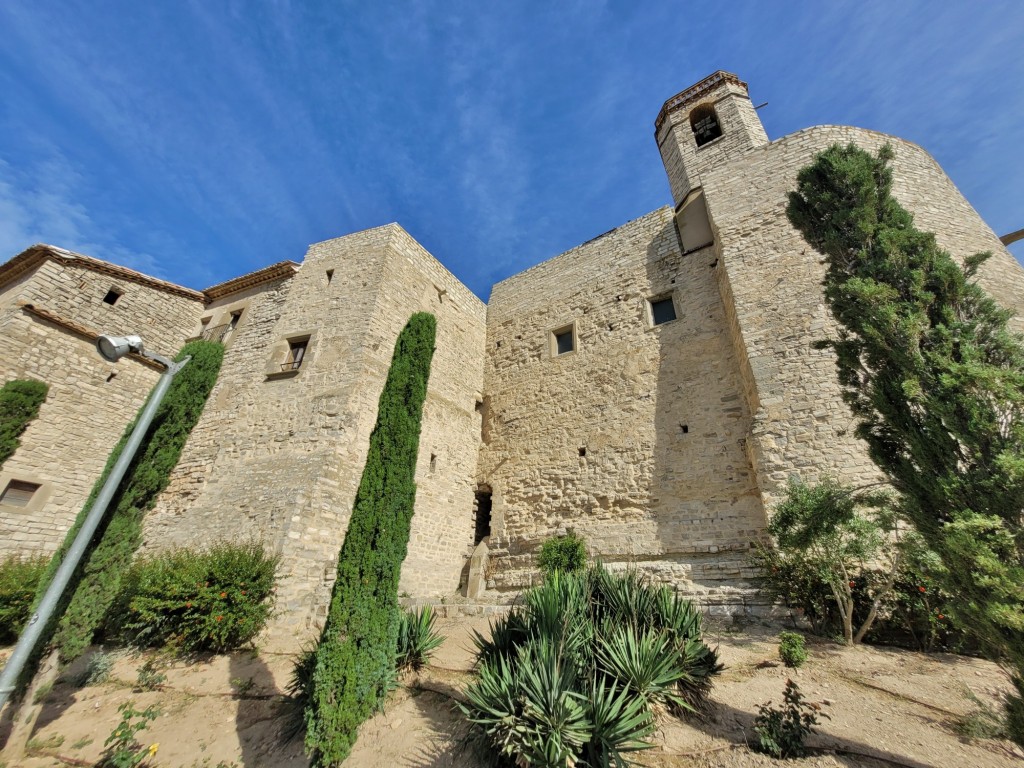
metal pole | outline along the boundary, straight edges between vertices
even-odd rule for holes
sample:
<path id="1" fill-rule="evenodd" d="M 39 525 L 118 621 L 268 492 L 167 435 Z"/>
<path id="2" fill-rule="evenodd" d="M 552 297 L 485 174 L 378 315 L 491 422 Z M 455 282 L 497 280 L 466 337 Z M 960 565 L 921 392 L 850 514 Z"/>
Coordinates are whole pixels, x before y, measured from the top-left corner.
<path id="1" fill-rule="evenodd" d="M 167 366 L 115 464 L 88 513 L 83 524 L 36 609 L 22 633 L 13 652 L 0 674 L 0 711 L 14 690 L 20 675 L 43 631 L 49 623 L 61 597 L 104 516 L 107 508 L 138 449 L 173 378 L 191 358 L 187 357 L 177 364 L 157 355 L 146 354 Z"/>

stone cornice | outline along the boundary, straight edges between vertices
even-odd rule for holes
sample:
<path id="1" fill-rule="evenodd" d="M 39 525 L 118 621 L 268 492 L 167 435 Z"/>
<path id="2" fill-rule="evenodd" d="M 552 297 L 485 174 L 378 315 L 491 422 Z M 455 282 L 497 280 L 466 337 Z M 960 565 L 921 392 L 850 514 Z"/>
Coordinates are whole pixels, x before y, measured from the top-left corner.
<path id="1" fill-rule="evenodd" d="M 704 97 L 713 89 L 723 84 L 728 83 L 747 89 L 747 84 L 739 79 L 735 74 L 720 70 L 672 97 L 665 102 L 655 121 L 655 136 L 659 133 L 664 123 L 671 114 Z"/>
<path id="2" fill-rule="evenodd" d="M 143 285 L 172 294 L 197 301 L 204 301 L 205 297 L 203 293 L 172 283 L 149 276 L 134 270 L 47 244 L 37 244 L 27 249 L 0 266 L 0 287 L 4 286 L 48 260 L 74 265 L 126 281 Z"/>
<path id="3" fill-rule="evenodd" d="M 251 288 L 270 281 L 293 276 L 300 266 L 297 262 L 286 260 L 218 284 L 205 289 L 203 293 L 208 302 Z"/>
<path id="4" fill-rule="evenodd" d="M 27 313 L 50 323 L 92 342 L 96 341 L 101 336 L 98 332 L 80 323 L 63 317 L 46 309 L 24 302 L 19 302 L 20 308 Z M 134 353 L 130 353 L 126 356 L 157 371 L 164 371 L 164 366 L 143 356 Z"/>

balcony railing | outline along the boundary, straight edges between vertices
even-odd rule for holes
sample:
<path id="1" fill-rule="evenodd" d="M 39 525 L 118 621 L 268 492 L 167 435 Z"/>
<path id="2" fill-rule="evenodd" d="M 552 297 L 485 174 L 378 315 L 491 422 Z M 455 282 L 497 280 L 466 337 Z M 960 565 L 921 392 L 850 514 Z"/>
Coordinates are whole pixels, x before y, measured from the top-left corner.
<path id="1" fill-rule="evenodd" d="M 302 364 L 302 359 L 297 361 L 286 362 L 281 364 L 281 371 L 287 371 L 298 370 Z"/>
<path id="2" fill-rule="evenodd" d="M 234 328 L 229 324 L 224 324 L 205 329 L 198 335 L 187 339 L 187 341 L 204 340 L 222 343 L 227 335 Z"/>

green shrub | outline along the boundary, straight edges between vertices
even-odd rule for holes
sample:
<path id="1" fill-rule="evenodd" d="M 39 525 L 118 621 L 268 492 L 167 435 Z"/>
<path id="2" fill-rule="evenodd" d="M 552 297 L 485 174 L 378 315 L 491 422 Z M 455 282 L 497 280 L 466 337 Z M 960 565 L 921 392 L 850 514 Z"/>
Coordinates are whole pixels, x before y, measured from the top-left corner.
<path id="1" fill-rule="evenodd" d="M 761 575 L 760 590 L 770 600 L 781 603 L 808 621 L 814 634 L 825 636 L 841 635 L 842 626 L 835 600 L 820 564 L 814 560 L 792 552 L 782 553 L 778 549 L 759 546 L 751 557 L 752 565 L 758 569 Z"/>
<path id="2" fill-rule="evenodd" d="M 647 739 L 655 729 L 654 712 L 665 707 L 677 713 L 698 709 L 706 702 L 712 678 L 721 668 L 715 651 L 703 643 L 701 613 L 666 586 L 652 587 L 638 573 L 612 574 L 599 567 L 582 572 L 553 571 L 541 586 L 523 593 L 523 605 L 491 624 L 490 640 L 474 632 L 479 679 L 467 689 L 463 712 L 478 728 L 497 757 L 521 765 L 625 766 L 624 753 L 651 747 Z"/>
<path id="3" fill-rule="evenodd" d="M 80 674 L 71 681 L 78 687 L 84 687 L 103 684 L 109 680 L 116 660 L 116 653 L 106 652 L 101 648 L 89 655 L 87 662 Z"/>
<path id="4" fill-rule="evenodd" d="M 136 692 L 160 690 L 167 679 L 167 675 L 160 671 L 160 667 L 153 659 L 149 659 L 138 669 L 136 682 L 133 688 Z"/>
<path id="5" fill-rule="evenodd" d="M 0 389 L 0 467 L 15 452 L 20 443 L 19 438 L 29 424 L 38 414 L 39 409 L 46 397 L 49 387 L 43 382 L 29 379 L 8 381 Z"/>
<path id="6" fill-rule="evenodd" d="M 157 753 L 157 745 L 154 744 L 147 748 L 138 741 L 138 734 L 148 728 L 149 724 L 159 715 L 157 708 L 152 706 L 141 711 L 134 709 L 134 702 L 128 700 L 117 709 L 122 715 L 122 719 L 104 742 L 104 749 L 96 768 L 140 768 Z"/>
<path id="7" fill-rule="evenodd" d="M 236 648 L 251 640 L 262 630 L 271 614 L 277 557 L 268 554 L 258 542 L 244 544 L 220 543 L 201 553 L 182 548 L 143 559 L 134 564 L 124 580 L 124 587 L 106 627 L 107 632 L 137 646 L 166 646 L 185 652 L 207 651 L 222 652 Z"/>
<path id="8" fill-rule="evenodd" d="M 377 421 L 370 438 L 367 458 L 339 559 L 328 617 L 318 645 L 308 705 L 305 712 L 306 746 L 315 767 L 336 766 L 350 753 L 359 725 L 378 707 L 393 683 L 399 625 L 398 582 L 407 547 L 415 497 L 415 472 L 423 407 L 434 349 L 436 321 L 429 313 L 415 313 L 398 336 L 388 375 L 379 400 Z"/>
<path id="9" fill-rule="evenodd" d="M 801 666 L 806 662 L 808 655 L 805 646 L 805 639 L 803 635 L 799 633 L 785 631 L 780 634 L 780 641 L 778 650 L 780 658 L 787 667 L 797 668 Z"/>
<path id="10" fill-rule="evenodd" d="M 574 572 L 582 570 L 586 567 L 587 559 L 585 540 L 572 533 L 566 535 L 550 538 L 543 542 L 538 557 L 538 566 L 546 576 L 557 570 L 569 572 Z"/>
<path id="11" fill-rule="evenodd" d="M 781 708 L 771 708 L 771 701 L 759 707 L 759 713 L 754 723 L 754 730 L 759 740 L 753 745 L 755 750 L 777 758 L 803 757 L 806 753 L 805 742 L 807 736 L 814 733 L 813 726 L 818 725 L 817 714 L 829 718 L 825 713 L 816 713 L 815 709 L 806 703 L 796 683 L 790 679 L 785 682 L 784 703 Z"/>
<path id="12" fill-rule="evenodd" d="M 48 558 L 42 555 L 24 558 L 19 555 L 9 555 L 0 561 L 0 644 L 6 644 L 15 642 L 28 621 L 33 601 L 40 580 L 47 567 Z"/>
<path id="13" fill-rule="evenodd" d="M 223 347 L 217 343 L 199 340 L 186 344 L 176 359 L 191 355 L 191 360 L 174 378 L 133 461 L 110 503 L 104 522 L 100 526 L 55 615 L 57 625 L 51 641 L 65 662 L 76 658 L 89 646 L 121 589 L 121 584 L 141 539 L 142 520 L 168 482 L 186 441 L 202 412 L 207 398 L 215 383 L 223 357 Z M 113 450 L 85 505 L 51 561 L 35 599 L 40 599 L 77 534 L 87 514 L 132 431 L 133 421 Z"/>
<path id="14" fill-rule="evenodd" d="M 978 653 L 978 642 L 963 630 L 956 616 L 954 599 L 941 587 L 941 577 L 935 572 L 942 568 L 932 553 L 916 544 L 904 547 L 895 580 L 889 590 L 883 589 L 893 574 L 883 569 L 864 567 L 854 575 L 849 586 L 853 601 L 852 625 L 856 626 L 864 622 L 871 611 L 875 598 L 880 597 L 875 620 L 863 640 L 872 644 L 904 647 L 925 652 L 946 651 L 961 653 Z M 762 575 L 760 589 L 768 598 L 783 604 L 808 621 L 814 634 L 829 637 L 842 637 L 843 623 L 825 571 L 814 558 L 762 547 L 755 552 L 751 559 Z M 903 545 L 911 544 L 905 532 Z"/>
<path id="15" fill-rule="evenodd" d="M 430 605 L 426 605 L 416 611 L 405 610 L 400 613 L 400 618 L 396 657 L 396 666 L 399 670 L 407 668 L 418 670 L 427 663 L 434 650 L 444 642 L 445 637 L 434 630 L 436 615 Z"/>

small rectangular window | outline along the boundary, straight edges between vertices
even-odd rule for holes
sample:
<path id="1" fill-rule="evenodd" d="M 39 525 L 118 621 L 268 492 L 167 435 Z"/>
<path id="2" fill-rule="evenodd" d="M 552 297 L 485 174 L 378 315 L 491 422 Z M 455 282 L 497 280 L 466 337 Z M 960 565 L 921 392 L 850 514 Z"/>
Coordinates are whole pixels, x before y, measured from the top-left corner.
<path id="1" fill-rule="evenodd" d="M 566 327 L 552 332 L 552 352 L 554 356 L 565 354 L 574 351 L 575 347 L 574 329 L 571 325 Z"/>
<path id="2" fill-rule="evenodd" d="M 228 330 L 234 330 L 238 324 L 242 315 L 242 310 L 237 310 L 230 313 L 230 319 L 228 325 Z"/>
<path id="3" fill-rule="evenodd" d="M 9 481 L 0 498 L 0 504 L 4 504 L 12 506 L 27 507 L 36 491 L 40 488 L 39 484 L 16 480 Z"/>
<path id="4" fill-rule="evenodd" d="M 673 300 L 671 296 L 650 301 L 651 315 L 652 325 L 660 325 L 677 319 Z"/>
<path id="5" fill-rule="evenodd" d="M 286 361 L 282 366 L 282 370 L 297 370 L 301 367 L 308 344 L 308 337 L 307 339 L 295 340 L 289 342 L 289 352 Z"/>
<path id="6" fill-rule="evenodd" d="M 114 289 L 110 289 L 107 293 L 103 299 L 104 303 L 111 305 L 116 304 L 122 294 Z"/>

